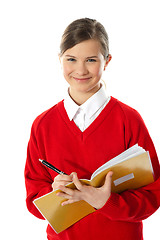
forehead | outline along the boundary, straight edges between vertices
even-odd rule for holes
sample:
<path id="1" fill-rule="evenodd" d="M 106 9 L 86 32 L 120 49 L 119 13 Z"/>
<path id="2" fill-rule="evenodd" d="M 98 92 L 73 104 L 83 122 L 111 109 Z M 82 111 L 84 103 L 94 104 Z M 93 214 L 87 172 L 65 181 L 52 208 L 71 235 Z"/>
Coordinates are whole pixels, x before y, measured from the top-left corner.
<path id="1" fill-rule="evenodd" d="M 101 47 L 99 42 L 97 40 L 89 39 L 91 40 L 87 40 L 82 42 L 67 50 L 66 51 L 64 54 L 65 55 L 71 55 L 77 57 L 85 57 L 94 56 L 98 56 L 102 55 L 101 51 Z"/>

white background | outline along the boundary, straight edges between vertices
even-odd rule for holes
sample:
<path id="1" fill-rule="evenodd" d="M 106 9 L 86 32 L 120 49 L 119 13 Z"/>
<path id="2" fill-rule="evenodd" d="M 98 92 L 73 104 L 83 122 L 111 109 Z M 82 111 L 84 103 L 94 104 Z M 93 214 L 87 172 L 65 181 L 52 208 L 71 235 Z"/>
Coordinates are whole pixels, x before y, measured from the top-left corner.
<path id="1" fill-rule="evenodd" d="M 85 17 L 95 18 L 104 25 L 109 35 L 110 43 L 110 52 L 113 58 L 108 67 L 103 77 L 106 83 L 108 93 L 138 110 L 142 116 L 153 140 L 160 159 L 160 118 L 159 109 L 160 97 L 159 93 L 160 87 L 159 83 L 160 77 L 160 31 L 159 25 L 160 21 L 159 6 L 159 1 L 138 0 L 130 1 L 126 0 L 90 1 L 82 0 L 78 1 L 46 0 L 1 0 L 0 5 L 0 112 L 0 181 L 1 205 L 0 214 L 2 222 L 0 234 L 2 239 L 35 239 L 42 240 L 46 239 L 46 235 L 45 231 L 47 223 L 32 216 L 26 209 L 25 202 L 24 170 L 27 144 L 29 137 L 31 125 L 36 116 L 56 103 L 63 98 L 67 87 L 62 75 L 58 57 L 60 38 L 66 26 L 72 21 L 78 18 Z M 160 239 L 160 210 L 144 221 L 144 239 Z"/>

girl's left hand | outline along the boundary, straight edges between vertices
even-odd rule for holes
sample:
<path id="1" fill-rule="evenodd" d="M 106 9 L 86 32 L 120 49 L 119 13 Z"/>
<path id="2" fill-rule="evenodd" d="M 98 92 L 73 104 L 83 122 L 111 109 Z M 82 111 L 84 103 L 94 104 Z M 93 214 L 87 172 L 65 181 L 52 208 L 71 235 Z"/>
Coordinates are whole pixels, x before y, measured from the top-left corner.
<path id="1" fill-rule="evenodd" d="M 76 173 L 72 173 L 73 178 L 73 182 L 75 185 L 77 189 L 74 190 L 66 187 L 64 186 L 59 186 L 59 189 L 63 192 L 58 192 L 57 195 L 65 198 L 69 200 L 67 200 L 62 203 L 62 206 L 72 203 L 82 200 L 86 201 L 87 202 L 92 206 L 97 209 L 99 209 L 103 207 L 109 198 L 111 194 L 111 184 L 113 172 L 110 171 L 106 176 L 105 182 L 103 186 L 98 188 L 92 187 L 93 186 L 84 185 L 80 182 L 78 178 Z"/>

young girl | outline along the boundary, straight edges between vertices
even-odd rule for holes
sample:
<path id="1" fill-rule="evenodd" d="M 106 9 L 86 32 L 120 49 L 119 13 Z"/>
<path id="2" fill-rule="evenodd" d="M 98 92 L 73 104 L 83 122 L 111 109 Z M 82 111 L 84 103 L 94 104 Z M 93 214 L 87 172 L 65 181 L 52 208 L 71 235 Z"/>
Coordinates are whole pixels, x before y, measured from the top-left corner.
<path id="1" fill-rule="evenodd" d="M 67 199 L 62 205 L 70 204 L 80 200 L 84 200 L 94 207 L 96 211 L 82 219 L 64 231 L 57 235 L 48 224 L 47 233 L 48 240 L 60 239 L 67 240 L 80 240 L 84 239 L 89 240 L 105 239 L 114 240 L 143 240 L 142 221 L 155 212 L 159 206 L 159 198 L 156 181 L 160 175 L 160 169 L 159 164 L 154 146 L 144 123 L 140 115 L 133 109 L 114 98 L 107 95 L 101 83 L 101 76 L 111 59 L 109 52 L 108 41 L 108 36 L 103 26 L 95 20 L 86 18 L 74 21 L 68 26 L 63 35 L 60 47 L 60 61 L 62 66 L 64 77 L 69 84 L 68 95 L 65 99 L 37 117 L 33 124 L 29 141 L 25 173 L 27 196 L 26 202 L 29 211 L 39 218 L 44 219 L 43 217 L 33 204 L 33 200 L 53 190 L 58 188 L 63 191 L 58 195 Z M 137 143 L 150 153 L 154 171 L 155 183 L 136 190 L 128 190 L 119 194 L 111 192 L 111 186 L 112 172 L 109 172 L 102 187 L 98 188 L 82 185 L 79 179 L 84 178 L 89 179 L 92 173 L 103 164 Z M 44 159 L 58 168 L 69 175 L 58 175 L 53 171 L 44 167 L 39 161 L 39 158 Z M 72 190 L 65 187 L 65 185 L 72 181 L 76 184 L 77 190 Z"/>

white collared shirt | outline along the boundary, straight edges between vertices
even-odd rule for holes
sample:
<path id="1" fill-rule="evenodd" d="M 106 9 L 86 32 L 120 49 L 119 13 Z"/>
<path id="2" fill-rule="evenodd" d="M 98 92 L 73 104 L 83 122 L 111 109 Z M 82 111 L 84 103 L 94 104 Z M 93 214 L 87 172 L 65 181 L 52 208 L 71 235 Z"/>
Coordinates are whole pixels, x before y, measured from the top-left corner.
<path id="1" fill-rule="evenodd" d="M 74 102 L 68 93 L 65 99 L 64 100 L 64 106 L 70 120 L 71 121 L 73 120 L 78 127 L 82 132 L 87 128 L 88 128 L 90 124 L 94 121 L 104 108 L 110 100 L 110 97 L 108 96 L 107 95 L 103 87 L 103 85 L 99 90 L 98 92 L 97 92 L 86 101 L 86 102 L 79 106 Z"/>

